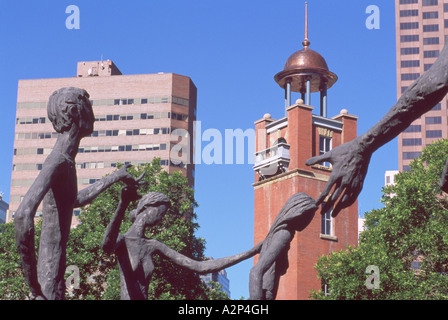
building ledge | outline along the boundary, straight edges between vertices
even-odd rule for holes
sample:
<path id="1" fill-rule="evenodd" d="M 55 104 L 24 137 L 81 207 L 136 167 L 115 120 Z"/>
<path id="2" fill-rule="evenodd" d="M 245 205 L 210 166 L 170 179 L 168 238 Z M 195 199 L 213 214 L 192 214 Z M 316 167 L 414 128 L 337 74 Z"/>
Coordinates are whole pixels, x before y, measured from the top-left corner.
<path id="1" fill-rule="evenodd" d="M 335 241 L 337 242 L 338 240 L 337 236 L 333 236 L 324 234 L 320 234 L 320 239 L 326 240 Z"/>
<path id="2" fill-rule="evenodd" d="M 316 165 L 312 165 L 311 168 L 321 170 L 328 172 L 332 172 L 332 167 L 330 167 L 318 164 L 314 164 Z"/>
<path id="3" fill-rule="evenodd" d="M 270 184 L 297 176 L 308 178 L 321 181 L 326 182 L 328 181 L 329 177 L 328 175 L 320 174 L 312 171 L 301 169 L 294 169 L 265 179 L 254 183 L 252 184 L 255 190 L 256 189 L 257 189 L 269 184 Z"/>

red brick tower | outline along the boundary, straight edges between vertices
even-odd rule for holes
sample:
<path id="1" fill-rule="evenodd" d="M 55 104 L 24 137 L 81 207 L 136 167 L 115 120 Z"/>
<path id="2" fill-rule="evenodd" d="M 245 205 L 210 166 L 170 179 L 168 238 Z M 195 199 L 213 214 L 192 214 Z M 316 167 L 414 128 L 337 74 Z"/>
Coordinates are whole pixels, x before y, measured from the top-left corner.
<path id="1" fill-rule="evenodd" d="M 346 109 L 341 110 L 340 114 L 331 118 L 327 118 L 327 91 L 337 80 L 337 76 L 329 71 L 327 64 L 322 56 L 309 48 L 306 22 L 304 48 L 292 54 L 287 61 L 283 70 L 275 76 L 275 80 L 285 91 L 285 117 L 277 120 L 272 119 L 268 113 L 260 120 L 255 122 L 256 138 L 255 183 L 253 184 L 255 193 L 254 218 L 254 243 L 258 243 L 264 239 L 276 216 L 290 196 L 298 192 L 305 192 L 316 200 L 325 186 L 331 173 L 331 164 L 325 163 L 309 167 L 304 163 L 307 159 L 325 152 L 341 144 L 354 139 L 357 135 L 357 116 L 349 115 Z M 318 211 L 309 226 L 302 232 L 296 232 L 289 251 L 289 268 L 286 274 L 280 278 L 277 300 L 303 300 L 308 298 L 311 289 L 318 290 L 323 288 L 314 266 L 320 256 L 357 244 L 357 201 L 352 206 L 341 211 L 336 218 L 331 218 L 331 213 Z M 313 115 L 310 95 L 315 92 L 320 92 L 320 115 Z M 291 92 L 299 92 L 303 97 L 291 105 Z"/>

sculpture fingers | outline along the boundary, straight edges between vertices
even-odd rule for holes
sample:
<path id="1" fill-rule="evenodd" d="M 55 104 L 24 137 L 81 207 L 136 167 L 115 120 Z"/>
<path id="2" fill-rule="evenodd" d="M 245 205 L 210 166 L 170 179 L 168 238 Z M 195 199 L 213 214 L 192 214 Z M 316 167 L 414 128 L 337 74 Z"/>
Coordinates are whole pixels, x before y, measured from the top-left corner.
<path id="1" fill-rule="evenodd" d="M 333 172 L 330 177 L 330 178 L 327 182 L 324 189 L 316 201 L 316 205 L 320 205 L 327 197 L 334 185 L 338 183 L 339 177 Z"/>
<path id="2" fill-rule="evenodd" d="M 347 184 L 344 191 L 340 197 L 340 201 L 336 205 L 331 216 L 336 217 L 340 211 L 350 206 L 355 202 L 359 195 L 362 189 L 364 178 L 363 174 L 355 174 L 354 180 Z"/>
<path id="3" fill-rule="evenodd" d="M 309 159 L 304 163 L 309 166 L 320 163 L 324 162 L 328 162 L 332 163 L 332 152 L 330 151 L 326 153 L 325 154 L 313 157 Z"/>

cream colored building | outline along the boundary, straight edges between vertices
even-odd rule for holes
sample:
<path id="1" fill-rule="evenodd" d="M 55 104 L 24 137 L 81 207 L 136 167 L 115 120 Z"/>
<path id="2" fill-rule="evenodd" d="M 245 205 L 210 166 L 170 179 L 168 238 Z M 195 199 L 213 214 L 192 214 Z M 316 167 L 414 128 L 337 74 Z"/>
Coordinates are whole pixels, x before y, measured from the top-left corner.
<path id="1" fill-rule="evenodd" d="M 123 75 L 112 61 L 94 61 L 92 62 L 79 62 L 76 76 L 67 78 L 26 80 L 19 80 L 18 91 L 12 176 L 11 181 L 10 206 L 7 221 L 11 220 L 21 201 L 41 169 L 47 155 L 51 152 L 56 140 L 56 134 L 47 116 L 47 103 L 50 96 L 55 90 L 64 87 L 77 87 L 85 89 L 90 95 L 96 119 L 93 134 L 82 140 L 76 160 L 79 190 L 85 187 L 116 169 L 117 163 L 137 165 L 148 162 L 157 157 L 161 158 L 162 166 L 170 172 L 180 170 L 189 180 L 190 186 L 194 185 L 193 143 L 187 143 L 189 160 L 184 163 L 172 162 L 171 149 L 181 138 L 172 141 L 172 132 L 176 129 L 184 129 L 185 137 L 193 139 L 193 124 L 196 119 L 197 88 L 189 77 L 170 73 Z"/>

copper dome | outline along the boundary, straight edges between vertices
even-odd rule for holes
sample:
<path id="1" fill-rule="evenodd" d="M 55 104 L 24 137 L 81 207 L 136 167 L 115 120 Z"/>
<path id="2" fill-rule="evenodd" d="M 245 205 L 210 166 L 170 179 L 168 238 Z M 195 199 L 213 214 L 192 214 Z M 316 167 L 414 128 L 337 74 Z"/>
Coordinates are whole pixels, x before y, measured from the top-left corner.
<path id="1" fill-rule="evenodd" d="M 295 92 L 306 93 L 306 82 L 310 81 L 310 92 L 318 92 L 325 88 L 328 89 L 336 82 L 338 78 L 334 73 L 330 72 L 327 64 L 324 58 L 317 52 L 309 49 L 310 43 L 308 36 L 308 9 L 307 2 L 305 2 L 305 37 L 302 43 L 304 48 L 293 53 L 287 60 L 283 70 L 275 75 L 274 79 L 284 90 L 289 82 L 291 91 Z"/>
<path id="2" fill-rule="evenodd" d="M 334 73 L 330 72 L 327 64 L 324 58 L 320 54 L 313 50 L 309 49 L 307 44 L 304 48 L 295 52 L 288 58 L 282 71 L 275 75 L 274 80 L 283 88 L 285 88 L 287 82 L 291 83 L 291 90 L 295 92 L 305 92 L 306 81 L 309 79 L 311 82 L 311 92 L 319 92 L 325 83 L 328 89 L 337 81 L 337 77 Z"/>
<path id="3" fill-rule="evenodd" d="M 315 51 L 306 47 L 292 54 L 287 60 L 284 67 L 284 71 L 286 70 L 299 69 L 309 69 L 324 70 L 329 71 L 328 66 L 324 58 L 320 54 Z"/>

